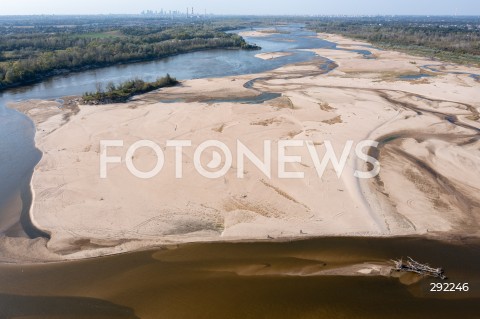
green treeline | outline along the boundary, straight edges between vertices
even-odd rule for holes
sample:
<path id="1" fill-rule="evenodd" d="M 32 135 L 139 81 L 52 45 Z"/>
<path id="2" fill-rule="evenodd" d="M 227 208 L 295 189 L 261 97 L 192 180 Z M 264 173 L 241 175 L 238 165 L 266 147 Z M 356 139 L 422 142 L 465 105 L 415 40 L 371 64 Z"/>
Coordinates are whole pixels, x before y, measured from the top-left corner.
<path id="1" fill-rule="evenodd" d="M 309 27 L 317 32 L 336 33 L 352 38 L 365 40 L 381 47 L 413 53 L 459 63 L 471 63 L 480 64 L 480 21 L 476 21 L 471 18 L 464 21 L 460 18 L 438 17 L 434 18 L 420 17 L 389 18 L 387 17 L 346 18 L 327 18 L 310 22 Z"/>
<path id="2" fill-rule="evenodd" d="M 173 86 L 179 83 L 176 79 L 167 74 L 164 78 L 160 78 L 153 82 L 146 82 L 140 79 L 130 80 L 118 85 L 111 83 L 108 84 L 105 91 L 99 88 L 96 92 L 86 92 L 81 99 L 84 104 L 102 104 L 126 102 L 132 96 L 145 93 L 165 87 Z"/>
<path id="3" fill-rule="evenodd" d="M 106 66 L 121 63 L 157 59 L 177 54 L 199 50 L 218 48 L 245 49 L 258 49 L 258 47 L 247 44 L 244 39 L 236 34 L 225 33 L 207 25 L 158 26 L 147 25 L 139 26 L 124 27 L 117 29 L 103 29 L 91 31 L 74 31 L 53 33 L 47 32 L 30 32 L 0 35 L 0 89 L 36 81 L 60 73 Z"/>

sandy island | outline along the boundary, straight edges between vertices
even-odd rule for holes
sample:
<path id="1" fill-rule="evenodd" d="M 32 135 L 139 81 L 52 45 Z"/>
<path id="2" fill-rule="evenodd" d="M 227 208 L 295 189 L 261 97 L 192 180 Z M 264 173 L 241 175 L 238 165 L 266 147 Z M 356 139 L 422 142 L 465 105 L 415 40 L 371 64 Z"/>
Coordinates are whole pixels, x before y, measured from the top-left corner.
<path id="1" fill-rule="evenodd" d="M 254 56 L 256 57 L 265 60 L 269 60 L 278 58 L 292 55 L 292 53 L 290 52 L 264 52 L 266 53 L 261 53 Z"/>
<path id="2" fill-rule="evenodd" d="M 54 260 L 91 257 L 172 243 L 200 241 L 267 240 L 329 235 L 366 236 L 427 235 L 444 238 L 458 234 L 478 236 L 480 216 L 480 144 L 479 137 L 480 83 L 468 76 L 447 72 L 466 68 L 396 52 L 368 48 L 376 59 L 366 59 L 356 52 L 325 49 L 311 50 L 320 56 L 334 61 L 339 67 L 326 74 L 318 68 L 319 60 L 288 66 L 262 74 L 184 81 L 182 85 L 137 97 L 125 104 L 80 107 L 74 110 L 59 109 L 49 104 L 47 116 L 39 110 L 44 101 L 30 101 L 22 104 L 24 112 L 36 120 L 38 132 L 35 143 L 44 154 L 34 174 L 32 183 L 35 195 L 31 216 L 36 226 L 52 234 L 51 241 L 29 242 L 24 257 Z M 107 179 L 99 178 L 100 139 L 123 139 L 126 147 L 109 149 L 109 156 L 124 156 L 128 146 L 141 139 L 153 140 L 161 145 L 167 140 L 192 140 L 194 146 L 211 139 L 220 140 L 234 150 L 238 138 L 260 156 L 263 152 L 262 140 L 312 140 L 320 153 L 325 140 L 331 140 L 338 154 L 347 140 L 360 141 L 368 138 L 381 142 L 378 157 L 382 169 L 376 179 L 360 180 L 353 177 L 353 170 L 366 167 L 352 156 L 348 159 L 345 173 L 339 179 L 330 164 L 323 178 L 319 179 L 306 148 L 290 148 L 287 153 L 303 156 L 303 164 L 290 165 L 288 170 L 305 172 L 306 178 L 293 180 L 265 177 L 258 169 L 247 163 L 244 180 L 236 177 L 236 159 L 223 179 L 207 179 L 193 170 L 191 152 L 184 152 L 184 178 L 176 180 L 172 161 L 167 161 L 163 170 L 157 177 L 147 180 L 134 177 L 123 164 L 110 164 Z M 201 100 L 255 96 L 260 92 L 281 92 L 281 97 L 261 104 L 221 103 L 206 103 Z M 398 76 L 427 72 L 421 67 L 428 64 L 442 66 L 442 72 L 432 73 L 430 77 L 411 81 L 399 80 Z M 135 154 L 134 163 L 147 171 L 157 160 L 151 152 L 140 150 Z M 4 238 L 1 243 L 4 252 L 17 256 L 16 247 L 27 246 L 26 239 Z M 347 48 L 365 49 L 365 44 L 333 35 L 318 35 Z M 253 89 L 243 88 L 244 83 L 257 78 Z M 165 157 L 172 160 L 173 150 L 165 149 Z M 468 68 L 469 72 L 480 74 L 480 69 Z M 278 164 L 274 159 L 272 166 L 275 170 Z M 170 99 L 172 103 L 158 102 Z"/>

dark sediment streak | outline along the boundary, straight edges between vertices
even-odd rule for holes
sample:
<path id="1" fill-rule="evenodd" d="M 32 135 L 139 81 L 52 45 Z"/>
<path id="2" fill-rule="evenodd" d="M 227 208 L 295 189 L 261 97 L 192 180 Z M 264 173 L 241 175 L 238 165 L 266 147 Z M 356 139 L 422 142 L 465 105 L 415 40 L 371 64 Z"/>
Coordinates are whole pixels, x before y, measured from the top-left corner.
<path id="1" fill-rule="evenodd" d="M 37 317 L 39 316 L 51 318 L 70 318 L 80 316 L 94 318 L 140 318 L 135 315 L 133 310 L 127 307 L 120 306 L 110 302 L 94 298 L 78 297 L 59 297 L 37 296 L 27 296 L 8 294 L 0 294 L 0 318 L 9 318 L 28 317 L 32 316 Z"/>
<path id="2" fill-rule="evenodd" d="M 29 175 L 24 181 L 21 190 L 22 209 L 20 217 L 20 223 L 24 232 L 32 239 L 39 238 L 43 238 L 50 239 L 50 234 L 47 233 L 36 227 L 32 222 L 30 214 L 33 204 L 33 192 L 31 184 L 33 174 L 33 170 Z"/>

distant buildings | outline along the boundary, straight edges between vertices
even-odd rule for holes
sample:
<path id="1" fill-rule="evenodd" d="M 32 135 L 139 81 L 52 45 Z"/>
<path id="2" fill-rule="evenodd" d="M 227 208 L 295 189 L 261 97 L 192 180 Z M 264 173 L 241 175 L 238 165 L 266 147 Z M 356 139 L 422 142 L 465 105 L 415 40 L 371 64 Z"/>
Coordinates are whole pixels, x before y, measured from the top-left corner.
<path id="1" fill-rule="evenodd" d="M 161 11 L 154 10 L 156 11 L 150 10 L 145 10 L 141 12 L 142 17 L 143 16 L 159 17 L 172 18 L 186 18 L 197 19 L 206 18 L 210 15 L 207 15 L 207 11 L 205 8 L 205 13 L 203 14 L 195 13 L 194 8 L 195 7 L 187 7 L 185 12 L 180 11 L 176 10 L 164 10 L 163 8 L 159 10 Z"/>

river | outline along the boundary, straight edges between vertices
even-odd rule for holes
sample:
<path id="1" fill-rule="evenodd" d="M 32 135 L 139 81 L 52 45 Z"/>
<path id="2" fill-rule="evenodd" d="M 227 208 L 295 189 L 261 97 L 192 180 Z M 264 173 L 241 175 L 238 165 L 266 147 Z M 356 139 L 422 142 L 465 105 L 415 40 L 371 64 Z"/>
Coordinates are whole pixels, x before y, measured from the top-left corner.
<path id="1" fill-rule="evenodd" d="M 199 243 L 73 262 L 37 265 L 0 265 L 0 318 L 28 317 L 43 318 L 194 318 L 199 319 L 232 318 L 370 318 L 478 318 L 478 304 L 480 297 L 480 250 L 478 241 L 452 244 L 420 238 L 318 238 L 291 242 L 219 243 Z M 409 256 L 423 262 L 428 261 L 433 266 L 444 266 L 450 283 L 468 283 L 470 290 L 466 292 L 430 292 L 430 283 L 440 282 L 436 279 L 425 279 L 410 285 L 402 284 L 398 278 L 375 276 L 319 276 L 315 272 L 364 262 L 384 264 L 390 259 Z"/>
<path id="2" fill-rule="evenodd" d="M 388 318 L 478 318 L 478 304 L 480 297 L 480 243 L 476 241 L 454 244 L 421 238 L 319 238 L 292 242 L 220 243 L 201 243 L 72 262 L 28 265 L 0 264 L 0 318 L 24 317 L 53 318 L 199 318 Z M 254 58 L 258 51 L 215 50 L 190 53 L 156 61 L 122 65 L 54 77 L 40 83 L 0 93 L 0 235 L 37 237 L 33 232 L 22 233 L 17 212 L 28 210 L 28 187 L 33 169 L 42 156 L 34 144 L 35 127 L 29 118 L 4 106 L 10 101 L 37 99 L 53 99 L 94 90 L 97 83 L 120 82 L 133 77 L 151 80 L 169 73 L 181 80 L 257 73 L 274 69 L 289 64 L 314 59 L 314 53 L 297 50 L 324 47 L 335 48 L 336 44 L 316 38 L 314 34 L 296 25 L 282 28 L 289 33 L 275 34 L 246 40 L 261 46 L 262 52 L 289 51 L 292 55 L 271 60 Z M 435 293 L 429 291 L 432 279 L 425 279 L 410 285 L 401 284 L 398 278 L 375 276 L 320 276 L 314 272 L 362 263 L 387 264 L 389 259 L 407 256 L 445 268 L 451 282 L 469 284 L 470 292 Z M 369 56 L 367 51 L 359 53 Z"/>

